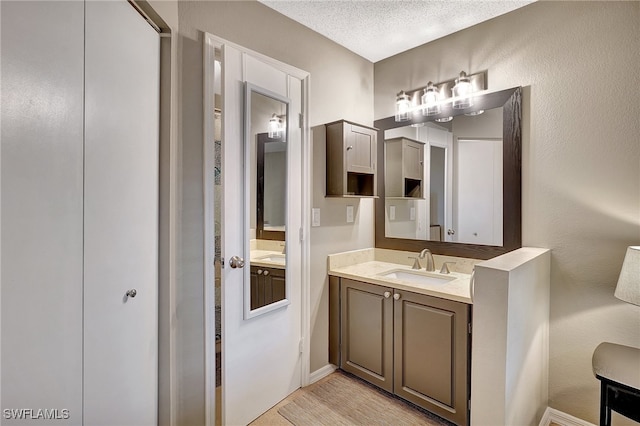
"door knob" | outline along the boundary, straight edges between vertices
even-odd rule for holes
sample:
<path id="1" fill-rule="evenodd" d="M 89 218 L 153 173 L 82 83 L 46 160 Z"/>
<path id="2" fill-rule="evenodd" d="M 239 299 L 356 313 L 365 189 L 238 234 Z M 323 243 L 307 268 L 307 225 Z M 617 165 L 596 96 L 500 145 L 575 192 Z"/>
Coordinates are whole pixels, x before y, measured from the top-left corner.
<path id="1" fill-rule="evenodd" d="M 385 291 L 387 292 L 384 292 L 383 296 L 385 297 L 383 298 L 388 298 L 392 295 L 391 294 L 389 291 Z"/>
<path id="2" fill-rule="evenodd" d="M 451 229 L 448 229 L 447 232 L 448 235 L 453 235 L 455 234 L 455 230 Z"/>
<path id="3" fill-rule="evenodd" d="M 126 296 L 129 297 L 134 298 L 137 294 L 137 290 L 135 289 L 131 289 L 126 292 Z"/>
<path id="4" fill-rule="evenodd" d="M 231 256 L 229 263 L 232 268 L 243 268 L 245 264 L 245 263 L 244 259 L 238 256 L 233 256 L 232 258 Z"/>

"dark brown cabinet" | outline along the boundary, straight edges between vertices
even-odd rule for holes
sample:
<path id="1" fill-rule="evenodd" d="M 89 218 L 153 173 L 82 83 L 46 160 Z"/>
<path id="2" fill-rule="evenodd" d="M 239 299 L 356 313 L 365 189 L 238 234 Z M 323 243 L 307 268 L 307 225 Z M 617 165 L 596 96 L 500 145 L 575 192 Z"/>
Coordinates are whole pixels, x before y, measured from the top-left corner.
<path id="1" fill-rule="evenodd" d="M 343 120 L 332 123 L 326 124 L 326 196 L 376 196 L 376 187 L 377 129 L 371 128 Z"/>
<path id="2" fill-rule="evenodd" d="M 250 266 L 250 272 L 251 294 L 251 310 L 259 308 L 281 300 L 285 299 L 285 269 L 263 267 L 257 266 Z"/>
<path id="3" fill-rule="evenodd" d="M 385 141 L 385 194 L 387 197 L 402 198 L 424 198 L 424 143 L 403 137 L 390 139 Z"/>
<path id="4" fill-rule="evenodd" d="M 467 304 L 397 289 L 340 278 L 330 277 L 331 322 L 330 339 L 330 360 L 344 370 L 353 374 L 459 425 L 467 425 L 469 420 L 468 402 L 469 398 L 470 308 Z"/>

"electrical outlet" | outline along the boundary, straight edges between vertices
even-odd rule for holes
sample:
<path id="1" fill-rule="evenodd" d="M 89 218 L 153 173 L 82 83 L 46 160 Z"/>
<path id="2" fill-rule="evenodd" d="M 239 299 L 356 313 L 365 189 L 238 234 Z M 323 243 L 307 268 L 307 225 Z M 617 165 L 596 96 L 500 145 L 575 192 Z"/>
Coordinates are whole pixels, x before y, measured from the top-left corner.
<path id="1" fill-rule="evenodd" d="M 312 227 L 319 227 L 320 225 L 320 209 L 318 208 L 312 208 Z"/>
<path id="2" fill-rule="evenodd" d="M 389 220 L 395 220 L 396 211 L 396 207 L 392 205 L 393 206 L 389 206 Z"/>
<path id="3" fill-rule="evenodd" d="M 354 207 L 350 205 L 348 205 L 346 211 L 346 219 L 347 223 L 353 223 L 354 221 Z"/>

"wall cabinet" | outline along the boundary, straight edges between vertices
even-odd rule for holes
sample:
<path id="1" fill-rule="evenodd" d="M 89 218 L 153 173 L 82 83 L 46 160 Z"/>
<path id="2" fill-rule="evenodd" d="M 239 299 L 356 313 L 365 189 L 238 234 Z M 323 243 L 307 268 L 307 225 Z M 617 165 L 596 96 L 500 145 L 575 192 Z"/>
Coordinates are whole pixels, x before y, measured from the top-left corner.
<path id="1" fill-rule="evenodd" d="M 285 299 L 285 269 L 263 267 L 257 266 L 250 266 L 250 272 L 251 294 L 251 310 L 256 309 L 284 299 Z"/>
<path id="2" fill-rule="evenodd" d="M 332 123 L 326 124 L 326 196 L 376 196 L 376 187 L 377 129 L 371 128 L 343 120 Z"/>
<path id="3" fill-rule="evenodd" d="M 330 361 L 337 364 L 342 369 L 353 374 L 459 425 L 467 425 L 469 417 L 470 306 L 466 304 L 402 290 L 342 278 L 330 277 L 330 298 L 331 302 Z"/>
<path id="4" fill-rule="evenodd" d="M 385 140 L 385 195 L 388 197 L 397 197 L 424 198 L 424 148 L 425 144 L 422 142 L 403 137 Z"/>

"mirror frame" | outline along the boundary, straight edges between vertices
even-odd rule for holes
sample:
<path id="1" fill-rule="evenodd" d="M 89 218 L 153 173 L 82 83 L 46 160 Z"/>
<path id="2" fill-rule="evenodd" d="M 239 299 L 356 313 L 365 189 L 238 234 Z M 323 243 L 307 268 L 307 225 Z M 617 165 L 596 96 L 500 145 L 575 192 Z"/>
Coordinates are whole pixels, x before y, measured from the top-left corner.
<path id="1" fill-rule="evenodd" d="M 290 119 L 289 115 L 290 99 L 248 82 L 244 82 L 244 124 L 243 145 L 244 153 L 244 181 L 242 187 L 244 194 L 244 257 L 246 264 L 243 269 L 244 275 L 243 280 L 244 290 L 243 294 L 244 320 L 248 320 L 291 304 L 289 299 L 291 292 L 291 280 L 286 279 L 288 257 L 285 253 L 285 298 L 267 305 L 251 310 L 251 279 L 250 275 L 251 263 L 250 238 L 251 220 L 251 197 L 249 183 L 252 179 L 250 163 L 251 159 L 251 146 L 254 142 L 251 132 L 251 126 L 252 114 L 251 109 L 253 92 L 286 104 L 286 122 L 285 133 L 288 139 L 290 132 Z M 287 144 L 287 186 L 289 181 L 288 173 L 289 167 L 289 148 Z M 285 214 L 285 225 L 289 222 L 288 214 Z M 287 234 L 285 229 L 285 245 Z"/>
<path id="2" fill-rule="evenodd" d="M 378 198 L 375 204 L 375 247 L 380 248 L 418 252 L 425 248 L 429 249 L 435 254 L 481 259 L 486 260 L 522 247 L 522 191 L 521 187 L 522 143 L 522 87 L 516 87 L 500 91 L 475 95 L 473 107 L 460 110 L 453 109 L 450 104 L 443 106 L 441 114 L 433 116 L 416 115 L 411 121 L 396 122 L 394 116 L 374 121 L 374 126 L 379 130 L 377 147 L 378 165 Z M 495 246 L 423 240 L 416 240 L 385 237 L 385 194 L 384 139 L 385 130 L 434 121 L 438 118 L 456 116 L 475 111 L 492 109 L 503 106 L 503 246 Z"/>

